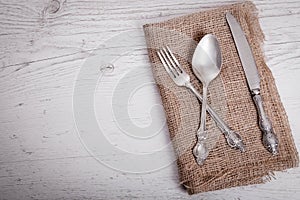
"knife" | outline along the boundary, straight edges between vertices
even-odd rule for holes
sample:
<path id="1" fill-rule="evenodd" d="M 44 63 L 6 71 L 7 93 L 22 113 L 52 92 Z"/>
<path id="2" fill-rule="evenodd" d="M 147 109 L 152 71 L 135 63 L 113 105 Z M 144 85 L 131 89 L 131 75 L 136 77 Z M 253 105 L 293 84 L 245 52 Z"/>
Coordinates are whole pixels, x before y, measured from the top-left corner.
<path id="1" fill-rule="evenodd" d="M 274 155 L 278 155 L 278 140 L 273 130 L 272 125 L 264 110 L 262 99 L 260 92 L 260 79 L 255 60 L 252 53 L 251 48 L 241 27 L 234 16 L 228 12 L 226 14 L 226 19 L 228 23 L 239 55 L 246 77 L 249 88 L 257 109 L 259 118 L 259 126 L 263 134 L 262 142 L 266 149 Z"/>

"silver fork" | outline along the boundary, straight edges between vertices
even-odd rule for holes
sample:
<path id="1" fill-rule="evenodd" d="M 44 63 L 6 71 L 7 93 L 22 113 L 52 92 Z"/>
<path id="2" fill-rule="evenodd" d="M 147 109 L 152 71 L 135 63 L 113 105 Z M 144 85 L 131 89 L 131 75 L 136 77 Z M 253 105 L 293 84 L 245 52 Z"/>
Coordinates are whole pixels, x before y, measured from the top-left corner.
<path id="1" fill-rule="evenodd" d="M 202 97 L 199 93 L 190 82 L 190 76 L 185 72 L 180 64 L 168 46 L 167 46 L 157 51 L 158 56 L 164 67 L 167 72 L 173 81 L 179 86 L 183 86 L 191 90 L 202 103 Z M 226 139 L 229 146 L 233 148 L 238 149 L 242 152 L 245 152 L 245 147 L 240 135 L 232 130 L 215 112 L 208 104 L 207 106 L 207 110 L 210 115 L 224 135 Z M 207 137 L 206 135 L 197 135 L 198 141 L 193 151 L 193 153 L 199 165 L 202 165 L 204 161 L 208 155 L 208 151 L 205 145 L 205 141 Z"/>

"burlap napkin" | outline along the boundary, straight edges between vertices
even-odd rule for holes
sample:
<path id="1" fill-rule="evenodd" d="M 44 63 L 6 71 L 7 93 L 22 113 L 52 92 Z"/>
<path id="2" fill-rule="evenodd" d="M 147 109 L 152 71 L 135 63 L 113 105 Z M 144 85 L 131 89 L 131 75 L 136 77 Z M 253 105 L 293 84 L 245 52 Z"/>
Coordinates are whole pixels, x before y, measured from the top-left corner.
<path id="1" fill-rule="evenodd" d="M 159 23 L 145 25 L 144 30 L 148 48 L 149 57 L 152 64 L 154 78 L 159 88 L 167 119 L 170 135 L 176 154 L 181 184 L 187 189 L 190 194 L 252 184 L 264 183 L 272 177 L 274 171 L 278 171 L 298 166 L 298 154 L 294 143 L 286 114 L 275 85 L 274 79 L 271 72 L 265 63 L 261 47 L 264 37 L 259 25 L 256 7 L 250 1 L 237 4 L 219 7 L 215 9 L 209 10 L 180 17 Z M 156 53 L 156 49 L 169 45 L 184 68 L 191 77 L 192 84 L 201 92 L 201 84 L 192 73 L 190 61 L 197 43 L 207 32 L 216 35 L 221 46 L 223 63 L 221 74 L 209 88 L 209 102 L 218 113 L 228 124 L 231 128 L 240 133 L 247 147 L 247 151 L 242 153 L 229 147 L 213 121 L 208 118 L 207 127 L 211 136 L 210 146 L 211 150 L 205 165 L 201 167 L 196 164 L 192 153 L 192 149 L 196 141 L 196 131 L 199 125 L 200 111 L 200 104 L 194 95 L 185 88 L 176 86 L 165 71 Z M 257 113 L 248 88 L 243 69 L 238 56 L 230 30 L 225 18 L 225 14 L 229 10 L 239 21 L 253 50 L 253 52 L 261 78 L 261 91 L 266 111 L 273 125 L 274 131 L 278 137 L 280 143 L 279 147 L 280 155 L 272 156 L 263 146 L 261 140 L 262 134 L 258 126 Z"/>

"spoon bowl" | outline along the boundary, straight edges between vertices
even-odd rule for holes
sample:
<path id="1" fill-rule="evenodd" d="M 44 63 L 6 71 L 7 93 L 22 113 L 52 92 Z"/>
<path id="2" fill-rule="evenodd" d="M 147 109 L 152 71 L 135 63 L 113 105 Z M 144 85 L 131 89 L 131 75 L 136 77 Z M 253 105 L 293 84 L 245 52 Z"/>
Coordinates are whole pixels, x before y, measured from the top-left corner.
<path id="1" fill-rule="evenodd" d="M 217 39 L 214 35 L 210 34 L 206 34 L 200 41 L 195 50 L 192 60 L 192 65 L 193 71 L 197 77 L 202 83 L 203 84 L 208 84 L 220 73 L 222 60 L 220 47 Z"/>
<path id="2" fill-rule="evenodd" d="M 222 61 L 221 54 L 221 50 L 217 38 L 211 34 L 206 34 L 200 41 L 195 50 L 192 60 L 192 67 L 193 71 L 197 77 L 202 83 L 203 89 L 203 100 L 202 104 L 201 115 L 200 126 L 197 132 L 197 137 L 198 141 L 193 150 L 194 155 L 198 164 L 203 165 L 208 155 L 208 150 L 205 141 L 207 137 L 206 124 L 206 113 L 207 97 L 207 93 L 208 87 L 211 81 L 217 77 L 221 70 Z"/>

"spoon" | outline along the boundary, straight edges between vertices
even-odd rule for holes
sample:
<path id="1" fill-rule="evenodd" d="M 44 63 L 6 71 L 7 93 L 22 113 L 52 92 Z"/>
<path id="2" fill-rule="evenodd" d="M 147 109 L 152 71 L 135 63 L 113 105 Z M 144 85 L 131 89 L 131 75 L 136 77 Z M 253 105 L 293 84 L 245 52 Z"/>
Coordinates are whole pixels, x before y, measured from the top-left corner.
<path id="1" fill-rule="evenodd" d="M 193 149 L 193 153 L 197 161 L 198 165 L 203 165 L 208 155 L 208 149 L 205 141 L 207 137 L 206 124 L 206 115 L 207 95 L 208 87 L 211 81 L 217 77 L 221 70 L 221 66 L 222 60 L 220 47 L 217 39 L 214 35 L 210 34 L 206 34 L 200 41 L 195 50 L 192 60 L 192 67 L 193 71 L 197 77 L 202 83 L 203 89 L 203 97 L 201 113 L 200 126 L 197 132 L 197 143 Z"/>

